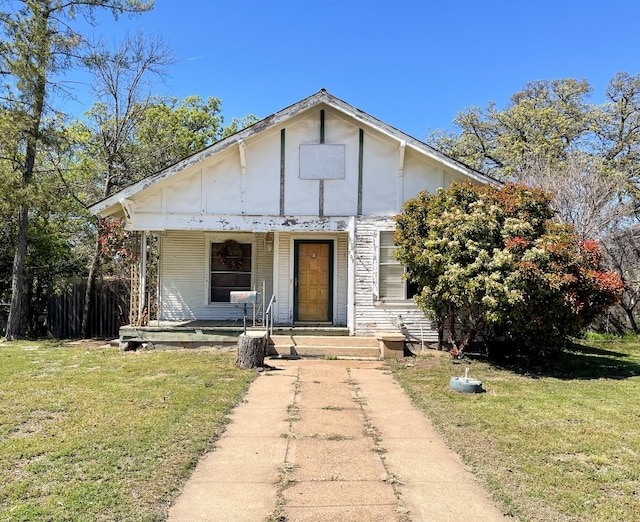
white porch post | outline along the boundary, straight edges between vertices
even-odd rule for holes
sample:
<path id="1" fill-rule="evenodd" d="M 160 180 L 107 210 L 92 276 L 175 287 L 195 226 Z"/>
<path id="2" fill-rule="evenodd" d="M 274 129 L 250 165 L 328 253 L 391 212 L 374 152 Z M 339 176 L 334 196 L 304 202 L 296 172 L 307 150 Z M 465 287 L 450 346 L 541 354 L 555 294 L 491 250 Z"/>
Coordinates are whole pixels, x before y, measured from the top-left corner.
<path id="1" fill-rule="evenodd" d="M 146 301 L 146 280 L 147 258 L 147 232 L 141 232 L 140 243 L 140 262 L 138 307 L 138 321 L 142 319 L 144 309 L 147 304 Z"/>
<path id="2" fill-rule="evenodd" d="M 347 259 L 348 263 L 347 268 L 348 277 L 347 296 L 347 325 L 349 329 L 349 335 L 355 335 L 355 283 L 356 261 L 356 217 L 350 216 L 348 224 L 348 254 Z"/>
<path id="3" fill-rule="evenodd" d="M 158 234 L 158 245 L 157 274 L 157 286 L 156 293 L 157 311 L 156 313 L 157 325 L 159 328 L 162 314 L 162 251 L 162 234 Z"/>
<path id="4" fill-rule="evenodd" d="M 272 320 L 277 323 L 280 321 L 279 312 L 279 302 L 283 299 L 281 295 L 278 295 L 280 279 L 279 261 L 280 253 L 280 232 L 275 230 L 274 235 L 273 255 L 272 280 L 273 290 L 272 288 L 272 294 L 277 298 L 272 309 Z"/>

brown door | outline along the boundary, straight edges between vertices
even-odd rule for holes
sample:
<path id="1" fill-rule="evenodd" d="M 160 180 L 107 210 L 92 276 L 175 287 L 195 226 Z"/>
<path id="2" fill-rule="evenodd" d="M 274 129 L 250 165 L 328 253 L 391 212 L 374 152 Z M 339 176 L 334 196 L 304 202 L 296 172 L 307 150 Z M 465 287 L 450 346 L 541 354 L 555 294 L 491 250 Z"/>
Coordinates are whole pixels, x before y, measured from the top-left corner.
<path id="1" fill-rule="evenodd" d="M 302 322 L 332 322 L 332 271 L 333 243 L 325 241 L 295 241 L 295 248 L 295 314 L 295 320 Z"/>

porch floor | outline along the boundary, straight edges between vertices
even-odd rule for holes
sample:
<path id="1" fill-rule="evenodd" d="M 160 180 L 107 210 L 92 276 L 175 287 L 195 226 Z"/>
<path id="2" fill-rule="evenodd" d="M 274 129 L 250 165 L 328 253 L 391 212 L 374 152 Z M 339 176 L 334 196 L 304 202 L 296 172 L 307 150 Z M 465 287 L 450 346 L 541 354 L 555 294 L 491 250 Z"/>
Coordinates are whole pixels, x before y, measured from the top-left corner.
<path id="1" fill-rule="evenodd" d="M 232 321 L 206 320 L 164 321 L 151 321 L 146 326 L 128 325 L 120 327 L 120 336 L 136 332 L 181 332 L 230 334 L 236 338 L 244 329 L 243 319 L 237 319 Z M 348 328 L 339 326 L 306 324 L 302 325 L 295 324 L 277 325 L 273 327 L 274 333 L 294 333 L 298 335 L 349 335 Z M 254 325 L 247 321 L 247 330 L 265 330 L 264 326 L 258 324 Z"/>

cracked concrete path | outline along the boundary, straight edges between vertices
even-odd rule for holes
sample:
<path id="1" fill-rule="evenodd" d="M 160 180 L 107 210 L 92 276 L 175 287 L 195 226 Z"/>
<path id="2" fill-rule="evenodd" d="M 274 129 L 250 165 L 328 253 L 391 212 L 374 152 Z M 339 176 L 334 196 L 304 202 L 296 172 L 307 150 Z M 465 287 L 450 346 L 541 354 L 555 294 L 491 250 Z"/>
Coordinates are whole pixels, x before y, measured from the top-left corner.
<path id="1" fill-rule="evenodd" d="M 446 447 L 426 417 L 412 405 L 383 362 L 368 361 L 301 360 L 268 361 L 277 368 L 261 374 L 252 385 L 243 402 L 234 411 L 227 429 L 216 444 L 216 449 L 202 459 L 169 513 L 171 522 L 220 521 L 350 521 L 447 522 L 470 518 L 477 522 L 512 520 L 499 511 L 456 454 Z"/>

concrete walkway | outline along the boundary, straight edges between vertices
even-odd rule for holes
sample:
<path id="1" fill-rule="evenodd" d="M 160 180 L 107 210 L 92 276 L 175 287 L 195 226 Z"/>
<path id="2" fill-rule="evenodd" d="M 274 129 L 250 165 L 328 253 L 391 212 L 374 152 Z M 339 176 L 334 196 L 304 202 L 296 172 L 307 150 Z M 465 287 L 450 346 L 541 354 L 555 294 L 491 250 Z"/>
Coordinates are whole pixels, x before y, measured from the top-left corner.
<path id="1" fill-rule="evenodd" d="M 511 520 L 499 511 L 456 454 L 446 447 L 429 422 L 411 403 L 383 363 L 371 361 L 279 360 L 267 362 L 278 369 L 263 373 L 252 385 L 243 403 L 235 409 L 225 433 L 216 444 L 216 450 L 203 457 L 169 514 L 170 522 L 221 521 L 342 521 L 396 521 L 401 522 L 473 520 L 477 522 Z"/>

